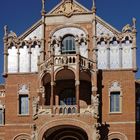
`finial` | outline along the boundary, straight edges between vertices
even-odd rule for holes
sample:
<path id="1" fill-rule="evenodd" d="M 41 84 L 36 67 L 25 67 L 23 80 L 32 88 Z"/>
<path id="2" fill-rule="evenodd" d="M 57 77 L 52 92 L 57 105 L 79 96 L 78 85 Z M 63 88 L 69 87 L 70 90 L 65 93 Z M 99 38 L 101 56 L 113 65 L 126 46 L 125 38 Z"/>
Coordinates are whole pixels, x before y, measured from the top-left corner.
<path id="1" fill-rule="evenodd" d="M 92 0 L 92 11 L 95 12 L 96 12 L 96 4 L 95 0 Z"/>
<path id="2" fill-rule="evenodd" d="M 42 0 L 42 11 L 41 12 L 43 16 L 45 13 L 45 0 Z"/>
<path id="3" fill-rule="evenodd" d="M 133 29 L 136 29 L 136 18 L 133 17 L 132 19 L 133 27 L 132 25 Z"/>
<path id="4" fill-rule="evenodd" d="M 7 36 L 8 34 L 8 26 L 6 24 L 4 27 L 4 36 Z"/>

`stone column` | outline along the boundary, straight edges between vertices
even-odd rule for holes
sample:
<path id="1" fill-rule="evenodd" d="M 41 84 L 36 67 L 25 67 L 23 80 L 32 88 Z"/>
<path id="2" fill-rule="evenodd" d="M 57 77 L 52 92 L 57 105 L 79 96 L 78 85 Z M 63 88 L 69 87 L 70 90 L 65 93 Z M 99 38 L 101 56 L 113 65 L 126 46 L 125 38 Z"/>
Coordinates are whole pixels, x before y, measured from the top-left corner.
<path id="1" fill-rule="evenodd" d="M 95 4 L 92 9 L 93 14 L 92 18 L 93 16 L 92 23 L 92 27 L 93 41 L 92 39 L 93 44 L 92 49 L 93 50 L 92 53 L 93 51 L 92 55 L 92 59 L 94 63 L 92 69 L 93 71 L 91 76 L 92 90 L 92 96 L 96 95 L 97 93 L 97 49 L 96 36 L 97 38 L 96 33 L 96 9 Z"/>
<path id="2" fill-rule="evenodd" d="M 8 44 L 8 39 L 7 26 L 4 27 L 5 32 L 4 39 L 3 37 L 4 45 L 4 65 L 3 76 L 6 76 L 8 72 L 8 49 L 7 42 Z"/>
<path id="3" fill-rule="evenodd" d="M 20 49 L 20 44 L 17 44 L 17 71 L 19 74 L 20 70 L 20 54 L 19 47 Z"/>
<path id="4" fill-rule="evenodd" d="M 110 41 L 110 38 L 108 36 L 107 41 L 107 69 L 110 69 L 110 43 L 109 45 Z"/>
<path id="5" fill-rule="evenodd" d="M 136 47 L 137 49 L 136 44 L 136 33 L 137 33 L 136 29 L 133 29 L 132 34 L 133 38 L 132 47 L 132 64 L 134 71 L 137 71 L 136 58 Z"/>
<path id="6" fill-rule="evenodd" d="M 120 38 L 119 40 L 119 66 L 121 70 L 122 68 L 122 42 Z"/>
<path id="7" fill-rule="evenodd" d="M 51 47 L 51 99 L 50 100 L 51 112 L 53 115 L 53 111 L 54 99 L 54 88 L 55 84 L 54 79 L 54 49 L 52 45 Z"/>
<path id="8" fill-rule="evenodd" d="M 40 56 L 40 60 L 42 63 L 45 59 L 45 13 L 46 15 L 45 6 L 45 0 L 42 0 L 42 9 L 41 13 L 42 17 L 42 29 L 41 42 L 41 47 Z"/>
<path id="9" fill-rule="evenodd" d="M 32 45 L 32 41 L 30 39 L 29 46 L 29 52 L 28 50 L 29 58 L 29 72 L 31 72 L 31 53 L 32 55 L 31 49 Z"/>
<path id="10" fill-rule="evenodd" d="M 38 92 L 39 100 L 39 105 L 43 107 L 45 104 L 45 89 L 43 85 L 42 84 L 39 88 Z"/>
<path id="11" fill-rule="evenodd" d="M 77 36 L 75 40 L 76 42 L 76 71 L 75 80 L 75 84 L 76 98 L 77 112 L 78 113 L 80 113 L 79 101 L 79 97 L 80 91 L 79 92 L 80 88 L 80 47 L 79 49 L 80 46 L 79 41 L 79 37 Z"/>

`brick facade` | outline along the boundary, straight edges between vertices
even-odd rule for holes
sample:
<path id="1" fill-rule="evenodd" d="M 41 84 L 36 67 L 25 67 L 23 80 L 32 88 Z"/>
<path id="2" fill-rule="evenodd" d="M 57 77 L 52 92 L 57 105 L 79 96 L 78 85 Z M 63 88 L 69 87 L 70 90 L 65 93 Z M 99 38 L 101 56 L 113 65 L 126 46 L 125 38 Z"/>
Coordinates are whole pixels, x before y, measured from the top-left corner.
<path id="1" fill-rule="evenodd" d="M 123 33 L 118 31 L 97 16 L 96 13 L 95 7 L 90 11 L 83 7 L 75 1 L 72 4 L 72 0 L 67 0 L 61 2 L 56 8 L 47 15 L 45 15 L 44 6 L 42 6 L 42 19 L 29 29 L 29 30 L 19 37 L 17 37 L 15 33 L 8 33 L 5 26 L 4 47 L 4 70 L 5 84 L 0 86 L 0 109 L 3 108 L 3 122 L 0 126 L 0 140 L 74 140 L 134 140 L 139 133 L 136 129 L 136 90 L 139 86 L 135 79 L 136 63 L 135 57 L 136 40 L 135 36 L 136 30 L 134 26 L 130 28 L 128 27 L 123 29 Z M 111 45 L 116 43 L 120 48 L 116 51 L 116 55 L 119 51 L 119 59 L 112 54 L 114 50 L 112 50 Z M 13 70 L 13 65 L 7 62 L 12 62 L 9 58 L 13 58 L 17 60 L 17 64 L 13 61 L 15 69 Z M 126 66 L 127 60 L 124 56 L 128 57 L 130 53 L 132 60 L 129 60 L 128 67 Z M 99 30 L 98 23 L 102 27 L 103 33 L 99 35 Z M 63 51 L 65 44 L 69 47 L 64 55 Z M 130 44 L 131 50 L 122 48 L 124 44 L 129 47 Z M 36 63 L 37 67 L 36 73 L 32 71 L 33 67 Z M 74 50 L 68 46 L 74 42 L 73 46 L 75 50 Z M 110 63 L 112 59 L 117 59 L 118 61 Z M 103 52 L 102 44 L 107 47 Z M 64 43 L 67 36 L 69 40 Z M 16 52 L 12 52 L 13 47 Z M 117 111 L 112 111 L 112 107 Z M 62 9 L 64 5 L 66 9 Z M 107 59 L 107 64 L 104 60 Z M 36 56 L 38 52 L 40 55 Z"/>

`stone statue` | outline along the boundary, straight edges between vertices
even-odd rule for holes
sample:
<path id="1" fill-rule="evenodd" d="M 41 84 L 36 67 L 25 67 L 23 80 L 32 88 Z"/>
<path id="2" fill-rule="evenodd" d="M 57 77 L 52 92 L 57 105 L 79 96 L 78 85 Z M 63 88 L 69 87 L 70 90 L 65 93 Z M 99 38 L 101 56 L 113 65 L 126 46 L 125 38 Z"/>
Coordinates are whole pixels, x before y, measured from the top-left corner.
<path id="1" fill-rule="evenodd" d="M 65 55 L 63 58 L 63 63 L 66 64 L 68 63 L 68 57 Z"/>
<path id="2" fill-rule="evenodd" d="M 32 107 L 33 109 L 33 116 L 35 117 L 37 115 L 38 109 L 38 99 L 35 97 L 33 97 Z"/>
<path id="3" fill-rule="evenodd" d="M 96 119 L 99 118 L 99 94 L 95 95 L 93 99 L 94 111 L 94 116 Z"/>
<path id="4" fill-rule="evenodd" d="M 36 124 L 34 124 L 30 127 L 32 128 L 31 139 L 32 140 L 36 140 Z"/>
<path id="5" fill-rule="evenodd" d="M 4 27 L 4 36 L 7 36 L 8 34 L 8 26 L 6 24 Z"/>
<path id="6" fill-rule="evenodd" d="M 36 140 L 36 132 L 34 131 L 32 131 L 31 140 Z"/>
<path id="7" fill-rule="evenodd" d="M 136 29 L 136 18 L 133 17 L 132 20 L 133 24 L 133 28 Z"/>
<path id="8" fill-rule="evenodd" d="M 100 135 L 99 130 L 96 130 L 96 140 L 100 140 L 101 136 Z"/>
<path id="9" fill-rule="evenodd" d="M 94 118 L 98 119 L 99 117 L 99 94 L 95 95 L 96 96 L 91 95 L 91 106 L 88 106 L 87 111 L 86 109 L 85 114 L 86 112 L 90 112 L 94 117 Z"/>

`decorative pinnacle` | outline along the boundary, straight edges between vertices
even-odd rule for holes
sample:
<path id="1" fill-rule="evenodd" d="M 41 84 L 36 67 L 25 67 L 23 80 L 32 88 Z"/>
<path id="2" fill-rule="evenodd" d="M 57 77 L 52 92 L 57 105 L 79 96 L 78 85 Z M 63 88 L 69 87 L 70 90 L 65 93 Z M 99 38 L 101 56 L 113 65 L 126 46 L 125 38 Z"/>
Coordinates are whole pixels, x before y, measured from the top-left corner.
<path id="1" fill-rule="evenodd" d="M 133 17 L 132 20 L 133 24 L 133 28 L 136 29 L 136 18 Z"/>
<path id="2" fill-rule="evenodd" d="M 96 12 L 96 4 L 95 0 L 92 0 L 92 11 L 95 12 Z"/>
<path id="3" fill-rule="evenodd" d="M 44 15 L 46 11 L 45 10 L 45 0 L 42 0 L 42 12 L 41 10 L 42 15 Z"/>
<path id="4" fill-rule="evenodd" d="M 8 34 L 8 26 L 6 24 L 4 27 L 4 36 L 7 36 Z"/>

